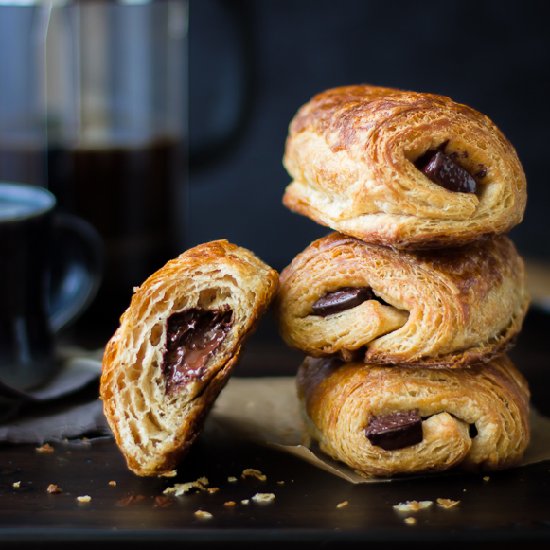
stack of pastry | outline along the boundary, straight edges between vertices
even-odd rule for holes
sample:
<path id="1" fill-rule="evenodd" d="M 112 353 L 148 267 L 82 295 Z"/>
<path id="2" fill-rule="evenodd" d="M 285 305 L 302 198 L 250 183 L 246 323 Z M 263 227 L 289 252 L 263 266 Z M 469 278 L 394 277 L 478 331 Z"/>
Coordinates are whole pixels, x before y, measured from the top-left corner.
<path id="1" fill-rule="evenodd" d="M 513 145 L 486 116 L 447 97 L 363 85 L 334 88 L 319 94 L 299 109 L 290 125 L 283 162 L 292 179 L 284 193 L 283 205 L 333 230 L 328 235 L 313 242 L 282 271 L 276 309 L 281 335 L 287 344 L 307 354 L 296 375 L 297 389 L 308 430 L 322 451 L 366 476 L 386 476 L 461 468 L 499 470 L 519 463 L 529 442 L 529 385 L 506 354 L 520 331 L 529 302 L 522 259 L 506 233 L 523 219 L 526 200 L 526 179 Z"/>

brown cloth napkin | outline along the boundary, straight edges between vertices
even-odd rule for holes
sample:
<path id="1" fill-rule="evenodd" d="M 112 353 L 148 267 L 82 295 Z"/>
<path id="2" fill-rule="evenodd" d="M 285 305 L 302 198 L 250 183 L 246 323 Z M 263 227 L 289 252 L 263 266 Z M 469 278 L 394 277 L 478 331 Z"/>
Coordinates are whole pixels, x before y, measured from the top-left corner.
<path id="1" fill-rule="evenodd" d="M 77 438 L 84 436 L 96 437 L 110 434 L 102 410 L 102 405 L 98 398 L 98 384 L 100 375 L 102 350 L 92 351 L 85 351 L 78 348 L 66 347 L 59 350 L 58 359 L 60 366 L 56 375 L 47 384 L 33 391 L 21 392 L 0 383 L 0 442 L 15 443 L 34 443 L 55 442 Z"/>

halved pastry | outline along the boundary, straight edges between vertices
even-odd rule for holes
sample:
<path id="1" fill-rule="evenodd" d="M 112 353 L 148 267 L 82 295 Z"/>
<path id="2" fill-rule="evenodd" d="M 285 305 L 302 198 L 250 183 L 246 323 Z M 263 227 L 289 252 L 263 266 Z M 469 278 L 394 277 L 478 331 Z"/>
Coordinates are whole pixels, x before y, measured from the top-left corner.
<path id="1" fill-rule="evenodd" d="M 445 96 L 364 85 L 335 87 L 317 95 L 299 109 L 291 122 L 284 152 L 283 163 L 292 179 L 283 196 L 283 204 L 293 211 L 340 232 L 371 242 L 401 248 L 416 248 L 450 246 L 468 242 L 485 235 L 505 233 L 522 221 L 526 203 L 526 178 L 514 147 L 488 117 Z"/>
<path id="2" fill-rule="evenodd" d="M 521 329 L 529 301 L 525 280 L 523 261 L 510 239 L 504 236 L 481 240 L 464 247 L 417 252 L 400 251 L 369 243 L 337 233 L 332 233 L 313 242 L 282 271 L 275 309 L 281 335 L 287 344 L 315 357 L 337 355 L 344 359 L 376 363 L 458 366 L 478 361 L 485 361 L 509 347 Z"/>
<path id="3" fill-rule="evenodd" d="M 487 364 L 460 369 L 415 369 L 405 366 L 379 366 L 356 363 L 342 363 L 332 359 L 306 358 L 300 367 L 296 378 L 298 396 L 302 406 L 308 432 L 324 452 L 365 476 L 384 476 L 446 470 L 455 467 L 492 470 L 510 467 L 519 463 L 530 440 L 529 409 L 530 392 L 526 380 L 506 356 L 502 355 Z"/>
<path id="4" fill-rule="evenodd" d="M 278 285 L 278 274 L 250 251 L 222 239 L 199 245 L 186 251 L 150 276 L 134 293 L 129 307 L 121 316 L 119 326 L 108 343 L 104 353 L 100 389 L 105 415 L 130 469 L 139 476 L 168 475 L 200 433 L 206 416 L 226 382 L 239 357 L 243 343 L 273 299 Z"/>

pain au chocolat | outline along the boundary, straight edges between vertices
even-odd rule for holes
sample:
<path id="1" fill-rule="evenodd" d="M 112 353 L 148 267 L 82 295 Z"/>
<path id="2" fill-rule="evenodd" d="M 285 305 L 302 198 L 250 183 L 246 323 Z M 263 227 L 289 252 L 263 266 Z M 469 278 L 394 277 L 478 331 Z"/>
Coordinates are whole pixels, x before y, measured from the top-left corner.
<path id="1" fill-rule="evenodd" d="M 370 363 L 403 364 L 430 366 L 461 366 L 480 361 L 487 361 L 510 346 L 521 329 L 529 302 L 525 281 L 524 264 L 513 243 L 506 235 L 479 240 L 465 247 L 418 251 L 402 251 L 372 244 L 334 232 L 313 242 L 293 259 L 280 275 L 280 287 L 275 303 L 275 311 L 282 339 L 289 345 L 315 357 L 337 356 L 347 361 L 354 360 Z"/>
<path id="2" fill-rule="evenodd" d="M 291 122 L 284 152 L 283 163 L 292 179 L 283 196 L 283 204 L 290 209 L 332 229 L 370 242 L 400 248 L 444 247 L 467 243 L 485 235 L 504 234 L 522 220 L 526 203 L 526 178 L 514 147 L 488 117 L 445 96 L 366 85 L 353 85 L 330 89 L 315 96 L 298 110 Z"/>
<path id="3" fill-rule="evenodd" d="M 278 283 L 278 273 L 248 250 L 222 239 L 198 245 L 186 251 L 153 274 L 134 292 L 129 308 L 122 314 L 119 326 L 108 343 L 104 353 L 100 389 L 105 415 L 129 468 L 136 474 L 142 476 L 169 475 L 200 433 L 206 416 L 228 379 L 238 360 L 243 344 L 274 297 Z"/>
<path id="4" fill-rule="evenodd" d="M 488 364 L 459 369 L 416 369 L 405 366 L 386 366 L 339 362 L 332 359 L 306 358 L 299 368 L 296 379 L 297 390 L 308 432 L 324 452 L 367 477 L 385 477 L 419 472 L 440 471 L 455 468 L 486 470 L 504 469 L 520 463 L 530 438 L 529 413 L 530 392 L 526 381 L 506 355 L 500 355 Z"/>

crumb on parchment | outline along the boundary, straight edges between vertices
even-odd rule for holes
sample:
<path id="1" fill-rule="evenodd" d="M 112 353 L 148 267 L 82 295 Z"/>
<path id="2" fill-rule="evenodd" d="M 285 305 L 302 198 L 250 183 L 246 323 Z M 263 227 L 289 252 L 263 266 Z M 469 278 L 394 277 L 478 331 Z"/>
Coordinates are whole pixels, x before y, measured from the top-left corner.
<path id="1" fill-rule="evenodd" d="M 21 486 L 21 481 L 17 481 L 12 483 L 12 487 L 15 489 L 19 489 Z"/>
<path id="2" fill-rule="evenodd" d="M 405 518 L 404 519 L 404 523 L 408 524 L 409 525 L 413 525 L 417 523 L 417 519 L 414 517 L 410 516 Z"/>
<path id="3" fill-rule="evenodd" d="M 62 493 L 62 488 L 57 485 L 57 484 L 52 483 L 50 484 L 49 484 L 46 490 L 48 494 L 57 494 Z"/>
<path id="4" fill-rule="evenodd" d="M 80 503 L 85 504 L 91 502 L 92 498 L 91 496 L 87 495 L 81 495 L 83 496 L 79 496 L 75 499 Z"/>
<path id="5" fill-rule="evenodd" d="M 341 502 L 336 505 L 336 508 L 342 508 L 348 506 L 349 502 L 346 500 Z"/>

